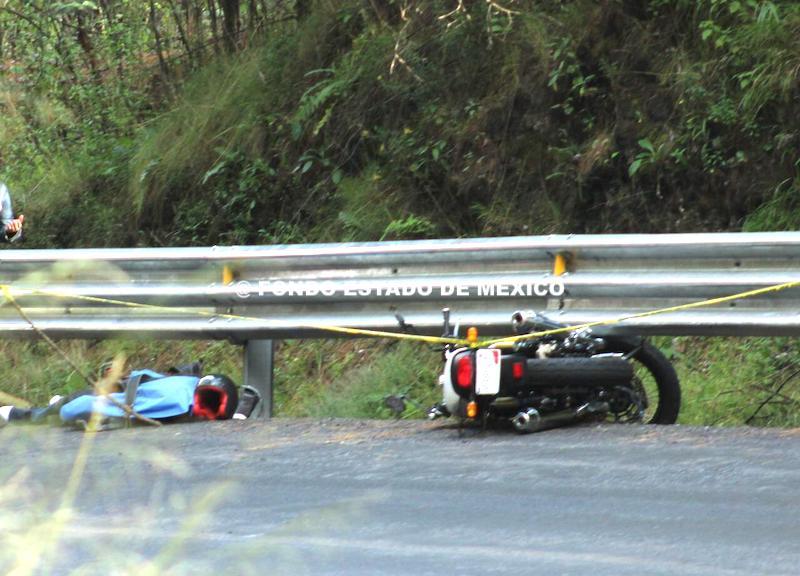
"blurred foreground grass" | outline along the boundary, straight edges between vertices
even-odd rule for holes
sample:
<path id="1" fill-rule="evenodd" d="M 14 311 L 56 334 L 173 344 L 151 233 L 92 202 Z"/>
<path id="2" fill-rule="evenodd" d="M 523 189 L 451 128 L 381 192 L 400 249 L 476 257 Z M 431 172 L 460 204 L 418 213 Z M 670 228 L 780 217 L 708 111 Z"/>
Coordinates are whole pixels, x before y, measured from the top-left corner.
<path id="1" fill-rule="evenodd" d="M 276 350 L 275 383 L 275 413 L 279 416 L 370 418 L 388 418 L 392 415 L 382 402 L 388 394 L 406 394 L 411 401 L 403 417 L 422 417 L 426 408 L 440 398 L 436 378 L 441 366 L 440 355 L 429 346 L 415 343 L 357 339 L 352 340 L 281 341 Z M 695 425 L 719 425 L 800 426 L 800 341 L 789 338 L 662 338 L 654 341 L 673 361 L 680 377 L 683 393 L 680 423 Z M 83 370 L 93 374 L 102 362 L 122 352 L 128 359 L 128 369 L 147 367 L 162 371 L 172 365 L 203 359 L 206 372 L 222 372 L 241 382 L 241 348 L 227 342 L 200 342 L 116 340 L 112 341 L 66 342 L 59 344 Z M 44 343 L 1 341 L 0 346 L 0 373 L 5 375 L 0 390 L 36 405 L 46 404 L 52 394 L 63 394 L 85 387 L 79 376 Z"/>

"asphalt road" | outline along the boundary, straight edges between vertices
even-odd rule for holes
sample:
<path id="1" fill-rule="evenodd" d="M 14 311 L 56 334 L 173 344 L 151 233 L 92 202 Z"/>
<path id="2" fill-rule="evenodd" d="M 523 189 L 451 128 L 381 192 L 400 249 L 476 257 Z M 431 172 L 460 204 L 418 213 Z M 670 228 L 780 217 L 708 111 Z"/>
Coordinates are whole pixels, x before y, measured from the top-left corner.
<path id="1" fill-rule="evenodd" d="M 797 575 L 800 571 L 800 431 L 596 425 L 519 436 L 510 431 L 469 432 L 462 439 L 452 427 L 436 423 L 277 420 L 269 423 L 231 421 L 121 430 L 90 435 L 58 429 L 7 428 L 0 430 L 0 571 L 41 574 L 310 574 L 375 575 L 564 574 Z"/>

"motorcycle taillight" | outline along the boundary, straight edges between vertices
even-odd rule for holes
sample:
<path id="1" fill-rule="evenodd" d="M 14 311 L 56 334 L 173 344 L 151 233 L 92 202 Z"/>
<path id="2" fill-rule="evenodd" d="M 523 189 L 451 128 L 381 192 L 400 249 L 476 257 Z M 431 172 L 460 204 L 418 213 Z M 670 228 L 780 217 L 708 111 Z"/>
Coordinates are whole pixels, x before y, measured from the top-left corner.
<path id="1" fill-rule="evenodd" d="M 467 389 L 471 387 L 473 381 L 474 363 L 473 354 L 468 353 L 459 357 L 456 361 L 456 382 L 459 387 Z"/>

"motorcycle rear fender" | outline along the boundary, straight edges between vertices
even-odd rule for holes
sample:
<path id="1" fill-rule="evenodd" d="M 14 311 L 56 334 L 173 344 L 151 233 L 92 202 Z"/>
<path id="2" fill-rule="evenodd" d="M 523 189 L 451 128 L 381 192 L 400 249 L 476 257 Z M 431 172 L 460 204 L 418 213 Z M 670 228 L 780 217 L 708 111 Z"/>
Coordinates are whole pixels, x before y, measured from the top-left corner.
<path id="1" fill-rule="evenodd" d="M 446 359 L 444 368 L 442 373 L 439 377 L 439 383 L 442 387 L 443 400 L 443 404 L 447 407 L 451 414 L 456 414 L 459 406 L 460 397 L 456 391 L 452 378 L 452 368 L 453 360 L 458 353 L 469 349 L 465 348 L 460 348 L 452 351 L 446 352 Z"/>

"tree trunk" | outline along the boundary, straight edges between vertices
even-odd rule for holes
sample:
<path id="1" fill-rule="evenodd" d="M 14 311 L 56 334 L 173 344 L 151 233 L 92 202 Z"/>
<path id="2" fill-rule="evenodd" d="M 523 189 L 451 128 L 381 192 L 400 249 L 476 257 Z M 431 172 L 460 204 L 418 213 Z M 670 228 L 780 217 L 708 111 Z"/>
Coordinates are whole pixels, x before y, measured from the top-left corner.
<path id="1" fill-rule="evenodd" d="M 255 0 L 249 0 L 248 7 L 248 23 L 249 35 L 252 36 L 255 32 L 258 25 L 257 23 L 258 19 L 258 8 Z"/>
<path id="2" fill-rule="evenodd" d="M 90 24 L 82 13 L 78 13 L 76 17 L 76 40 L 83 52 L 92 76 L 97 83 L 101 82 L 99 68 L 90 31 L 91 29 Z"/>
<path id="3" fill-rule="evenodd" d="M 195 0 L 191 7 L 191 24 L 189 27 L 190 31 L 189 35 L 195 39 L 194 42 L 198 53 L 198 59 L 201 60 L 205 54 L 205 33 L 203 25 L 203 13 L 202 0 Z"/>
<path id="4" fill-rule="evenodd" d="M 154 37 L 156 46 L 156 50 L 159 63 L 159 67 L 164 85 L 167 91 L 170 85 L 169 82 L 169 70 L 163 54 L 163 49 L 160 32 L 158 26 L 155 7 L 154 0 L 149 0 L 149 16 L 150 24 Z"/>
<path id="5" fill-rule="evenodd" d="M 207 0 L 207 3 L 209 12 L 211 28 L 211 34 L 215 53 L 219 53 L 219 36 L 217 16 L 217 6 L 215 0 Z"/>
<path id="6" fill-rule="evenodd" d="M 304 20 L 310 13 L 312 0 L 296 0 L 295 6 L 296 16 L 299 21 Z"/>
<path id="7" fill-rule="evenodd" d="M 177 28 L 181 42 L 184 46 L 188 61 L 192 67 L 194 60 L 193 57 L 193 51 L 180 14 L 173 0 L 168 0 L 173 18 Z"/>
<path id="8" fill-rule="evenodd" d="M 238 37 L 240 26 L 240 0 L 220 0 L 220 4 L 223 12 L 223 23 L 224 41 L 226 49 L 230 52 L 235 52 L 238 44 Z"/>

